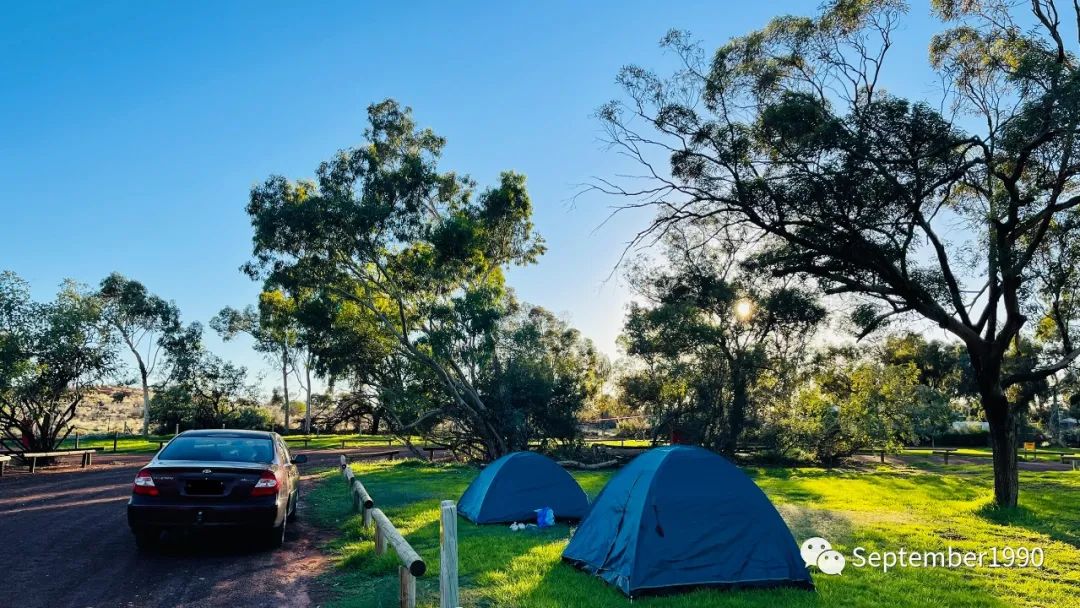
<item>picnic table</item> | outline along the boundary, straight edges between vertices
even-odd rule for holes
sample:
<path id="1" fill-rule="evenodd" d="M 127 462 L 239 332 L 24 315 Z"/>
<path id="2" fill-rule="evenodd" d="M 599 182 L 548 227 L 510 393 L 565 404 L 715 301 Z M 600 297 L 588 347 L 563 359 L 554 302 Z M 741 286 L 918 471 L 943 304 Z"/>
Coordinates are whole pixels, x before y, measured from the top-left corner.
<path id="1" fill-rule="evenodd" d="M 885 459 L 886 449 L 883 447 L 872 447 L 870 448 L 865 448 L 858 450 L 858 453 L 869 454 L 873 455 L 874 454 L 878 455 L 881 463 L 885 463 Z"/>
<path id="2" fill-rule="evenodd" d="M 1080 454 L 1072 454 L 1062 453 L 1060 456 L 1062 464 L 1071 463 L 1073 470 L 1077 470 L 1077 462 L 1080 461 Z"/>
<path id="3" fill-rule="evenodd" d="M 939 455 L 943 456 L 943 463 L 948 465 L 949 459 L 949 455 L 954 452 L 956 452 L 958 448 L 936 448 L 932 450 L 932 454 Z"/>
<path id="4" fill-rule="evenodd" d="M 429 460 L 433 462 L 435 457 L 434 455 L 436 451 L 446 450 L 450 449 L 446 446 L 440 445 L 426 445 L 422 446 L 419 446 L 420 449 L 428 452 L 429 456 Z"/>
<path id="5" fill-rule="evenodd" d="M 29 462 L 29 471 L 32 475 L 36 470 L 37 462 L 39 458 L 55 458 L 78 455 L 81 457 L 81 468 L 86 468 L 92 464 L 92 457 L 96 450 L 94 449 L 80 449 L 78 450 L 63 450 L 36 452 L 23 452 L 14 454 L 25 462 Z"/>

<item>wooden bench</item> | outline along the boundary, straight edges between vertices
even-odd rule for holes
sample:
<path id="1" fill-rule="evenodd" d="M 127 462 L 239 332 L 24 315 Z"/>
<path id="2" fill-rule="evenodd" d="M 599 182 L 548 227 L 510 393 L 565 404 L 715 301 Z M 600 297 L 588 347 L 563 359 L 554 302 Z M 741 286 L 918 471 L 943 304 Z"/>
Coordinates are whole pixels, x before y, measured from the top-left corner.
<path id="1" fill-rule="evenodd" d="M 7 463 L 11 460 L 11 457 L 7 455 L 0 455 L 0 477 L 3 477 L 5 468 Z"/>
<path id="2" fill-rule="evenodd" d="M 872 448 L 866 448 L 858 450 L 858 453 L 863 454 L 878 455 L 881 463 L 885 463 L 885 456 L 886 452 L 885 448 L 877 447 Z"/>
<path id="3" fill-rule="evenodd" d="M 435 451 L 444 451 L 450 449 L 446 446 L 438 445 L 425 445 L 423 446 L 419 446 L 419 449 L 423 450 L 428 452 L 429 456 L 429 460 L 433 462 L 435 458 Z"/>
<path id="4" fill-rule="evenodd" d="M 931 450 L 932 454 L 937 455 L 943 456 L 943 463 L 947 465 L 949 461 L 949 455 L 953 452 L 957 451 L 957 448 L 938 448 Z"/>
<path id="5" fill-rule="evenodd" d="M 1060 456 L 1062 464 L 1071 463 L 1073 470 L 1077 470 L 1077 462 L 1080 461 L 1080 454 L 1064 454 L 1064 453 Z"/>
<path id="6" fill-rule="evenodd" d="M 81 468 L 86 468 L 92 464 L 92 458 L 96 450 L 92 449 L 81 449 L 79 450 L 70 450 L 39 452 L 25 452 L 17 454 L 21 459 L 29 462 L 29 471 L 32 475 L 36 470 L 37 462 L 38 458 L 54 458 L 77 455 L 81 456 Z"/>

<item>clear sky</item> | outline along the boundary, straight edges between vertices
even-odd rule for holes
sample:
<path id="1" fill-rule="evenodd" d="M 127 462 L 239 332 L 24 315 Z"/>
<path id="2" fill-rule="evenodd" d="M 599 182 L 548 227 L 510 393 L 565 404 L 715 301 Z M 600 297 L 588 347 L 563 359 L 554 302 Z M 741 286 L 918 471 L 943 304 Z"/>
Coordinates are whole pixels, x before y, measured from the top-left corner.
<path id="1" fill-rule="evenodd" d="M 32 283 L 36 297 L 47 299 L 67 276 L 92 285 L 114 270 L 144 282 L 152 291 L 179 304 L 186 321 L 206 321 L 223 306 L 253 303 L 259 288 L 237 270 L 250 255 L 250 229 L 244 208 L 251 185 L 274 173 L 304 179 L 337 149 L 361 143 L 367 104 L 390 96 L 412 107 L 418 122 L 449 138 L 444 167 L 473 175 L 482 187 L 494 183 L 500 170 L 513 169 L 527 174 L 538 227 L 550 249 L 538 265 L 511 272 L 510 281 L 522 299 L 563 314 L 613 358 L 628 294 L 618 280 L 607 281 L 626 240 L 649 219 L 627 215 L 600 228 L 614 201 L 593 196 L 569 200 L 591 176 L 612 176 L 621 170 L 619 157 L 603 148 L 593 109 L 618 95 L 614 75 L 627 62 L 662 68 L 671 62 L 655 44 L 669 27 L 688 29 L 712 50 L 731 37 L 761 26 L 776 14 L 812 12 L 816 1 L 596 2 L 259 2 L 93 2 L 4 3 L 0 14 L 0 268 L 13 270 Z M 899 67 L 885 84 L 915 96 L 932 91 L 935 83 L 926 68 L 926 44 L 934 26 L 918 2 L 898 44 Z M 222 345 L 210 338 L 214 351 L 260 372 L 268 367 L 244 344 Z"/>

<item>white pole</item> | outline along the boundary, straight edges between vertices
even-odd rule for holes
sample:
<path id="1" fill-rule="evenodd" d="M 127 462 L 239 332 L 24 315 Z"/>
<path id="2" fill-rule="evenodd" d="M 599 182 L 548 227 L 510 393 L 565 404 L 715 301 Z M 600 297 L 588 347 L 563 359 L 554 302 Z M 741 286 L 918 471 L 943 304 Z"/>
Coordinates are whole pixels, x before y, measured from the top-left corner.
<path id="1" fill-rule="evenodd" d="M 457 537 L 457 512 L 455 502 L 444 499 L 441 503 L 440 515 L 441 525 L 440 577 L 440 608 L 458 608 L 458 560 Z"/>

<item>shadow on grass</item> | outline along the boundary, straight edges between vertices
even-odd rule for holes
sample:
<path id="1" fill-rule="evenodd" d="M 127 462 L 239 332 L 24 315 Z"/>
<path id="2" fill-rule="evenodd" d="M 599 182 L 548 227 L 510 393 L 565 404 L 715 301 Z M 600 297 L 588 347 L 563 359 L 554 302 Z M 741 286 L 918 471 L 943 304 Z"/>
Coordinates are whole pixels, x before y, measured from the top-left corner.
<path id="1" fill-rule="evenodd" d="M 1000 507 L 991 502 L 976 511 L 976 515 L 989 522 L 1000 525 L 1020 527 L 1033 532 L 1044 534 L 1055 540 L 1080 548 L 1080 496 L 1075 496 L 1071 504 L 1060 495 L 1034 494 L 1029 492 L 1027 496 L 1022 496 L 1020 505 L 1012 508 Z"/>

